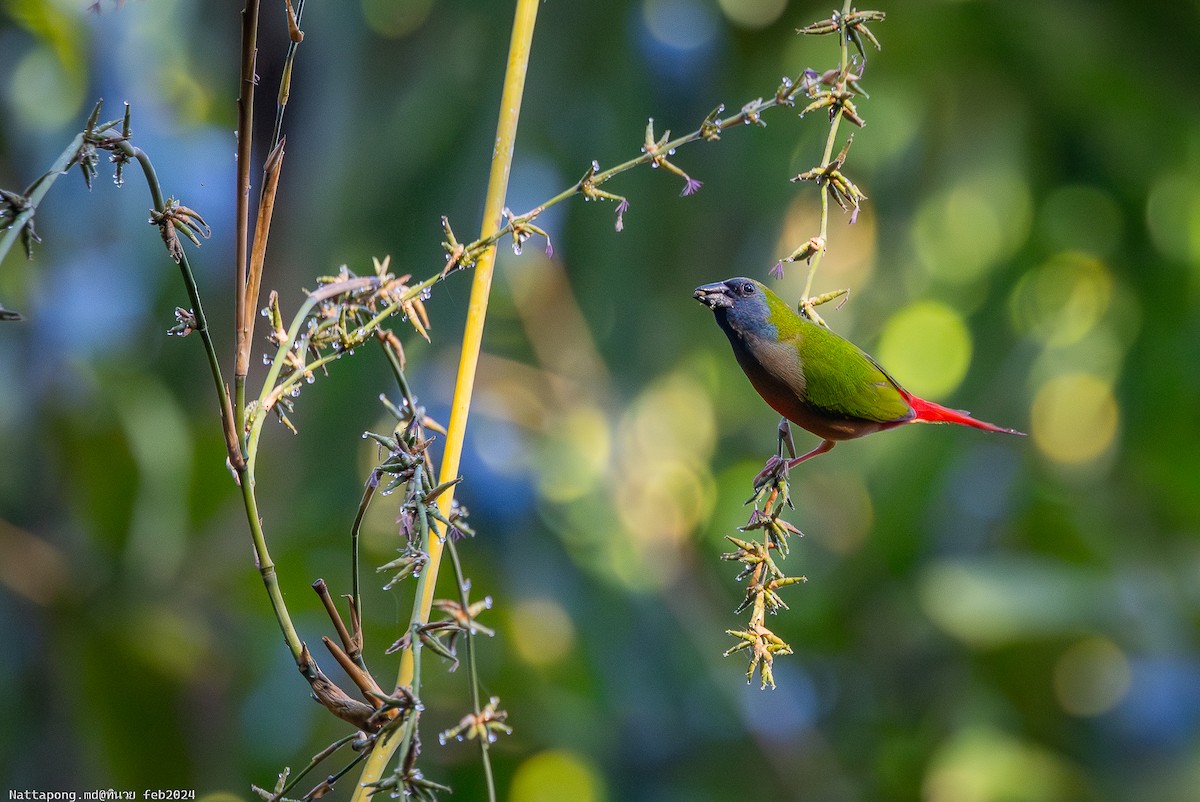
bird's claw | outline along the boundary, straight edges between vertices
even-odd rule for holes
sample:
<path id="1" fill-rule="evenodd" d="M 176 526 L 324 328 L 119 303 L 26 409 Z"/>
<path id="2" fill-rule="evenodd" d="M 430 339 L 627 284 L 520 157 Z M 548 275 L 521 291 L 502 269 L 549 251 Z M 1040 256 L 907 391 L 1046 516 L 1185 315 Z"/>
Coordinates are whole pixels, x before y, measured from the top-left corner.
<path id="1" fill-rule="evenodd" d="M 762 488 L 771 483 L 785 478 L 788 470 L 788 461 L 777 455 L 772 455 L 767 461 L 764 467 L 755 477 L 753 481 L 753 486 L 756 493 Z"/>

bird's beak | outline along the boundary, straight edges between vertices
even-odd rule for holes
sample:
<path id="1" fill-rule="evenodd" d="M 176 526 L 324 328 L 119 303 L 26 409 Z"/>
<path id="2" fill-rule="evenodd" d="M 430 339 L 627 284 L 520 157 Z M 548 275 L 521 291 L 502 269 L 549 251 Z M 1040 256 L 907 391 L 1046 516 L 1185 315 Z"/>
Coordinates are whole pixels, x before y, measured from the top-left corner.
<path id="1" fill-rule="evenodd" d="M 693 297 L 713 309 L 726 308 L 734 306 L 729 288 L 723 283 L 718 282 L 701 286 L 695 289 Z"/>

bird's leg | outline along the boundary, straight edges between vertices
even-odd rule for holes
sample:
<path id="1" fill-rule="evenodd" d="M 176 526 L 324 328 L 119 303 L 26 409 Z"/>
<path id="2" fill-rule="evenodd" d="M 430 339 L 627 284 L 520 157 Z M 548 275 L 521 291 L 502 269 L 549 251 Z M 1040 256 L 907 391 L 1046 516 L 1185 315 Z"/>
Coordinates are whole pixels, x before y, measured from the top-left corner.
<path id="1" fill-rule="evenodd" d="M 787 418 L 781 418 L 778 428 L 778 454 L 781 459 L 784 455 L 785 447 L 789 457 L 796 458 L 796 453 L 789 422 Z"/>
<path id="2" fill-rule="evenodd" d="M 807 460 L 829 451 L 836 445 L 836 441 L 827 439 L 823 441 L 815 448 L 799 457 L 790 460 L 787 464 L 788 469 L 794 468 L 797 465 Z"/>

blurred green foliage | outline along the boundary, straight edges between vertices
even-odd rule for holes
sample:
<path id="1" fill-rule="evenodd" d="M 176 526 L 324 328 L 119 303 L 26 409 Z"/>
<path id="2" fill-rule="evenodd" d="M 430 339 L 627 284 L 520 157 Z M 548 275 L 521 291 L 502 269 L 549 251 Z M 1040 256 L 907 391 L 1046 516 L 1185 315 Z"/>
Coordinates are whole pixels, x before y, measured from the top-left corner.
<path id="1" fill-rule="evenodd" d="M 538 220 L 554 239 L 556 257 L 502 255 L 460 490 L 481 536 L 462 548 L 475 593 L 497 599 L 480 657 L 486 693 L 500 695 L 516 730 L 494 752 L 503 797 L 531 800 L 928 800 L 935 802 L 1200 799 L 1200 111 L 1194 44 L 1200 33 L 1196 3 L 926 1 L 889 4 L 862 84 L 872 93 L 846 169 L 870 197 L 854 227 L 836 212 L 816 290 L 851 287 L 850 303 L 824 315 L 916 392 L 1031 432 L 1028 440 L 918 426 L 847 445 L 795 472 L 796 522 L 809 535 L 793 545 L 787 570 L 809 576 L 771 624 L 797 651 L 776 661 L 776 692 L 745 686 L 741 658 L 720 658 L 742 592 L 718 554 L 744 517 L 750 480 L 774 446 L 776 418 L 745 383 L 710 315 L 689 298 L 693 286 L 743 273 L 757 277 L 816 231 L 816 190 L 786 180 L 819 161 L 825 118 L 782 111 L 673 158 L 705 187 L 684 199 L 676 177 L 640 169 L 605 186 L 631 200 L 619 235 L 610 204 L 569 201 Z M 244 798 L 342 733 L 294 673 L 256 576 L 200 347 L 163 336 L 184 293 L 147 219 L 144 187 L 99 184 L 89 196 L 75 175 L 53 190 L 36 217 L 44 241 L 32 264 L 12 255 L 0 269 L 0 300 L 29 318 L 0 332 L 0 784 L 10 788 L 189 788 Z M 293 310 L 315 277 L 389 253 L 399 271 L 425 277 L 441 267 L 439 215 L 448 214 L 461 236 L 477 227 L 512 10 L 506 1 L 363 0 L 357 4 L 309 4 L 288 113 L 288 151 L 265 280 Z M 96 97 L 133 103 L 134 139 L 154 158 L 165 189 L 204 213 L 215 233 L 194 258 L 216 331 L 231 331 L 233 139 L 239 16 L 228 3 L 158 1 L 6 0 L 0 10 L 0 186 L 18 191 L 39 175 L 80 127 Z M 509 205 L 521 212 L 575 182 L 594 158 L 606 167 L 638 154 L 646 119 L 683 133 L 720 102 L 731 108 L 775 90 L 781 76 L 836 65 L 833 39 L 796 38 L 793 29 L 829 13 L 824 5 L 781 0 L 612 0 L 545 3 L 538 23 Z M 288 602 L 308 643 L 329 630 L 310 582 L 348 590 L 347 535 L 374 452 L 358 436 L 385 418 L 375 396 L 392 390 L 381 358 L 344 360 L 298 401 L 299 436 L 272 431 L 259 464 L 259 499 Z M 482 790 L 474 748 L 429 738 L 466 711 L 465 677 L 427 670 L 425 773 L 473 800 Z M 447 407 L 469 281 L 457 274 L 433 293 L 433 345 L 410 344 L 412 381 L 435 415 Z M 410 590 L 384 594 L 368 576 L 367 651 L 379 677 L 396 670 L 382 655 L 407 620 Z M 259 67 L 263 121 L 271 115 L 286 33 L 281 3 L 264 7 Z M 378 504 L 366 524 L 366 561 L 381 565 L 395 555 L 395 511 Z M 778 288 L 797 298 L 804 272 L 794 265 Z"/>

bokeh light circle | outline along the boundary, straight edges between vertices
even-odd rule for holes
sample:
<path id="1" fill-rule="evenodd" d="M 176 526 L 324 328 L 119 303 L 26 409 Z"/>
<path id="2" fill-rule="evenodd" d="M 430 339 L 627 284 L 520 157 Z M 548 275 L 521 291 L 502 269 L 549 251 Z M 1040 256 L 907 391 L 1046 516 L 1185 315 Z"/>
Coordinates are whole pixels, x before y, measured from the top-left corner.
<path id="1" fill-rule="evenodd" d="M 432 9 L 433 0 L 361 0 L 364 19 L 371 30 L 380 35 L 390 38 L 401 38 L 414 32 L 424 24 Z"/>
<path id="2" fill-rule="evenodd" d="M 1168 173 L 1156 180 L 1149 193 L 1146 205 L 1146 224 L 1153 243 L 1160 253 L 1176 261 L 1200 265 L 1200 190 L 1194 177 L 1184 173 Z"/>
<path id="3" fill-rule="evenodd" d="M 571 652 L 575 639 L 575 627 L 570 617 L 558 602 L 545 598 L 533 598 L 518 601 L 513 605 L 509 616 L 511 641 L 516 654 L 527 664 L 537 667 L 544 667 L 559 662 Z"/>
<path id="4" fill-rule="evenodd" d="M 78 75 L 67 70 L 51 51 L 37 47 L 24 55 L 13 70 L 7 86 L 9 99 L 18 119 L 31 126 L 40 129 L 53 129 L 73 121 L 82 107 L 84 86 Z"/>
<path id="5" fill-rule="evenodd" d="M 966 179 L 929 198 L 918 211 L 913 224 L 912 237 L 917 256 L 930 275 L 950 284 L 969 284 L 980 279 L 1013 253 L 1027 238 L 1032 214 L 1029 190 L 1023 178 L 1014 172 L 997 168 Z"/>
<path id="6" fill-rule="evenodd" d="M 973 345 L 971 335 L 962 317 L 952 308 L 940 302 L 925 300 L 908 305 L 893 315 L 885 326 L 878 349 L 880 361 L 893 376 L 910 391 L 922 396 L 944 396 L 957 388 L 964 378 L 970 363 Z"/>
<path id="7" fill-rule="evenodd" d="M 1054 669 L 1054 686 L 1056 696 L 1062 708 L 1068 713 L 1079 716 L 1096 716 L 1109 711 L 1124 698 L 1131 685 L 1132 671 L 1128 660 L 1119 647 L 1106 637 L 1088 637 L 1069 647 L 1058 660 Z"/>
<path id="8" fill-rule="evenodd" d="M 787 0 L 717 0 L 720 8 L 730 22 L 742 27 L 753 29 L 763 28 L 773 23 L 781 16 L 787 5 Z"/>
<path id="9" fill-rule="evenodd" d="M 597 769 L 582 756 L 566 750 L 556 749 L 541 752 L 524 761 L 519 765 L 513 778 L 508 799 L 512 802 L 561 802 L 566 799 L 575 802 L 602 802 L 606 797 L 603 781 Z"/>
<path id="10" fill-rule="evenodd" d="M 1057 255 L 1044 264 L 1022 276 L 1012 294 L 1010 309 L 1015 327 L 1023 334 L 1029 334 L 1048 346 L 1061 347 L 1077 343 L 1093 331 L 1109 310 L 1114 294 L 1113 280 L 1108 267 L 1098 260 L 1080 252 L 1066 252 Z"/>
<path id="11" fill-rule="evenodd" d="M 717 17 L 706 3 L 699 3 L 694 0 L 644 0 L 642 11 L 646 30 L 659 42 L 677 51 L 692 51 L 708 45 L 717 34 Z"/>
<path id="12" fill-rule="evenodd" d="M 1113 444 L 1118 430 L 1120 413 L 1111 385 L 1100 377 L 1090 373 L 1077 372 L 1055 376 L 1044 383 L 1037 391 L 1032 406 L 1032 438 L 1039 450 L 1052 461 L 1067 465 L 1081 465 L 1092 461 L 1104 454 Z"/>

